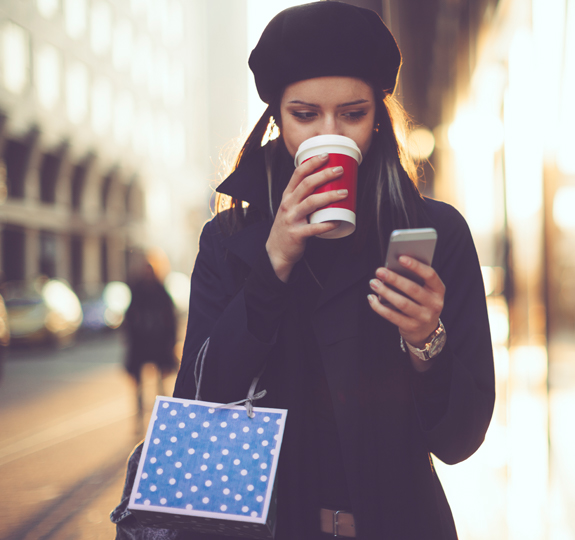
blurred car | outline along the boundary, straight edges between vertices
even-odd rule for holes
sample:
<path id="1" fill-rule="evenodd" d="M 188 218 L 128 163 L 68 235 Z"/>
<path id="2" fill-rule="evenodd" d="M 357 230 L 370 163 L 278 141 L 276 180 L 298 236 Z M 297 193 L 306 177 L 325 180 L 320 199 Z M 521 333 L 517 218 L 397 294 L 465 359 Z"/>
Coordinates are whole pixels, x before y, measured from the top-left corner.
<path id="1" fill-rule="evenodd" d="M 83 317 L 82 328 L 91 331 L 98 331 L 118 328 L 123 322 L 125 313 L 130 304 L 131 298 L 131 293 L 129 287 L 124 282 L 117 281 L 107 283 L 99 296 L 81 299 L 84 318 Z"/>
<path id="2" fill-rule="evenodd" d="M 13 344 L 53 343 L 59 345 L 64 345 L 70 343 L 82 322 L 83 317 L 81 305 L 77 296 L 65 281 L 55 279 L 39 278 L 32 281 L 8 282 L 2 285 L 0 292 L 3 295 L 7 313 L 11 339 Z"/>

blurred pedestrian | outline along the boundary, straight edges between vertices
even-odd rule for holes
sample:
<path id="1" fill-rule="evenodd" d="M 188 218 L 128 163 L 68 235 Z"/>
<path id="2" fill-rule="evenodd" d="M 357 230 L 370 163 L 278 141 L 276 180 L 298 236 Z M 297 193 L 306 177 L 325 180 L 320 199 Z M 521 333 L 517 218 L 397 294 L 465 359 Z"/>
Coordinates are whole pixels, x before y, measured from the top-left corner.
<path id="1" fill-rule="evenodd" d="M 143 416 L 144 406 L 142 376 L 142 369 L 145 364 L 153 364 L 157 371 L 157 395 L 164 395 L 163 379 L 173 372 L 176 368 L 174 349 L 176 338 L 176 321 L 173 302 L 170 296 L 158 278 L 151 264 L 145 262 L 138 276 L 129 284 L 132 296 L 130 305 L 126 312 L 123 325 L 127 338 L 127 353 L 125 359 L 125 368 L 135 385 L 137 411 L 139 418 Z"/>

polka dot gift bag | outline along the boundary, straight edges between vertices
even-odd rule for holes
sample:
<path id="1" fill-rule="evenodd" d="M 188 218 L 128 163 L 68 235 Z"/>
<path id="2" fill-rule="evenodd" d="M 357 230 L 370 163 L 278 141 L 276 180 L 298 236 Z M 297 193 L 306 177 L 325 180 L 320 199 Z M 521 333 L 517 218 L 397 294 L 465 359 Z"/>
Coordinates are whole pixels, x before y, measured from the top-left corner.
<path id="1" fill-rule="evenodd" d="M 213 403 L 157 396 L 131 493 L 128 509 L 142 525 L 232 536 L 258 538 L 273 538 L 275 522 L 275 477 L 286 417 L 288 410 L 252 407 L 251 402 L 259 397 L 253 393 L 257 383 L 255 378 L 244 406 Z"/>

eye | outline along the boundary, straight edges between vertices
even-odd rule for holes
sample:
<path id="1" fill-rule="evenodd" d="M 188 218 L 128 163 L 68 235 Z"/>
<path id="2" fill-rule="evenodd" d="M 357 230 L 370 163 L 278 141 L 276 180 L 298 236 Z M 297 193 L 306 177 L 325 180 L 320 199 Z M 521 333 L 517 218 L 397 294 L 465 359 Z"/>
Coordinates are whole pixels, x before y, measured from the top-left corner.
<path id="1" fill-rule="evenodd" d="M 296 118 L 300 120 L 310 120 L 316 116 L 318 114 L 312 111 L 292 111 L 291 114 Z"/>
<path id="2" fill-rule="evenodd" d="M 353 111 L 345 113 L 344 114 L 343 116 L 352 120 L 358 120 L 365 116 L 366 116 L 367 112 L 364 110 L 360 110 L 358 111 Z"/>

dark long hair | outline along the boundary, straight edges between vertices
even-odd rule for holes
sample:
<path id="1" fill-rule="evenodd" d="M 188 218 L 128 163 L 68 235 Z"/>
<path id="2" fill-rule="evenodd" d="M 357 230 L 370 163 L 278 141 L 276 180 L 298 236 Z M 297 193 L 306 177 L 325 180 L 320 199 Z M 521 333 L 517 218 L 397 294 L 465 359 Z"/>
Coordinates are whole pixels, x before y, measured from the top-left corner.
<path id="1" fill-rule="evenodd" d="M 359 170 L 357 209 L 359 218 L 356 233 L 356 245 L 361 249 L 375 229 L 382 258 L 385 254 L 389 231 L 383 223 L 390 223 L 392 229 L 417 227 L 419 210 L 423 199 L 416 185 L 417 165 L 407 153 L 406 138 L 409 122 L 406 114 L 401 106 L 393 96 L 386 95 L 380 90 L 374 90 L 376 104 L 374 132 L 370 148 Z M 282 194 L 294 171 L 293 159 L 288 153 L 281 135 L 273 140 L 265 141 L 277 119 L 281 127 L 280 110 L 281 95 L 272 100 L 248 137 L 237 157 L 234 168 L 239 167 L 243 160 L 255 152 L 263 150 L 269 182 L 269 210 L 262 218 L 273 219 L 281 201 Z M 225 228 L 230 234 L 240 229 L 257 213 L 261 214 L 261 209 L 246 208 L 242 201 L 225 196 L 219 196 L 217 206 L 218 217 L 225 221 Z"/>

